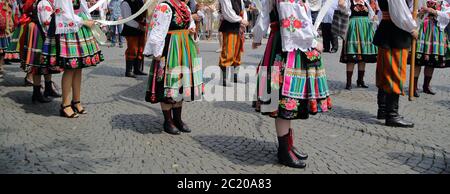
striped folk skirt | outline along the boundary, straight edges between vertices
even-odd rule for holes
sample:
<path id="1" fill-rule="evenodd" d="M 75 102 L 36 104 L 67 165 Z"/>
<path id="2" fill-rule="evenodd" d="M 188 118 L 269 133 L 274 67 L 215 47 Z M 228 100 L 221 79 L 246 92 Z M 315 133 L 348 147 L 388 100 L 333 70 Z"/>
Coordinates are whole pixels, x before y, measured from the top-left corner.
<path id="1" fill-rule="evenodd" d="M 344 42 L 340 60 L 341 63 L 358 63 L 362 62 L 367 63 L 376 63 L 378 50 L 377 47 L 373 44 L 373 40 L 375 33 L 372 22 L 369 19 L 369 17 L 350 17 L 349 24 L 347 36 Z"/>
<path id="2" fill-rule="evenodd" d="M 11 42 L 7 51 L 11 55 L 17 55 L 21 62 L 21 66 L 25 72 L 37 75 L 56 74 L 62 72 L 61 68 L 55 65 L 51 66 L 46 64 L 42 64 L 43 60 L 42 51 L 44 40 L 44 36 L 42 32 L 36 23 L 32 22 L 26 24 L 20 25 L 15 31 L 12 37 Z"/>
<path id="3" fill-rule="evenodd" d="M 450 67 L 449 61 L 450 57 L 449 43 L 448 36 L 446 31 L 441 31 L 436 20 L 432 18 L 428 17 L 421 23 L 417 45 L 416 64 L 420 66 L 428 66 L 438 68 L 443 68 Z"/>
<path id="4" fill-rule="evenodd" d="M 272 31 L 270 35 L 263 59 L 258 68 L 257 104 L 257 108 L 263 115 L 267 115 L 274 118 L 280 118 L 289 120 L 300 119 L 308 119 L 310 114 L 314 115 L 321 112 L 326 112 L 332 108 L 330 93 L 327 82 L 327 78 L 323 64 L 321 60 L 312 63 L 307 62 L 306 55 L 302 51 L 282 52 L 281 33 L 277 30 L 276 26 L 272 26 Z"/>
<path id="5" fill-rule="evenodd" d="M 377 64 L 376 75 L 376 84 L 378 88 L 383 90 L 389 94 L 395 94 L 404 95 L 404 85 L 406 82 L 406 78 L 407 66 L 409 50 L 407 49 L 391 49 L 379 48 L 378 60 Z"/>
<path id="6" fill-rule="evenodd" d="M 56 35 L 56 38 L 47 38 L 44 44 L 43 53 L 45 59 L 44 63 L 53 65 L 55 64 L 59 66 L 64 69 L 80 69 L 95 66 L 105 60 L 102 54 L 98 44 L 92 33 L 92 31 L 88 27 L 82 26 L 78 32 L 65 34 Z M 85 20 L 89 18 L 82 12 L 78 15 Z"/>
<path id="7" fill-rule="evenodd" d="M 223 41 L 222 50 L 219 63 L 219 66 L 223 68 L 228 67 L 232 67 L 230 66 L 236 67 L 241 65 L 241 60 L 242 54 L 244 50 L 244 38 L 240 33 L 223 32 Z"/>
<path id="8" fill-rule="evenodd" d="M 187 30 L 176 30 L 174 31 L 169 31 L 165 44 L 162 60 L 158 61 L 154 60 L 150 66 L 150 67 L 146 97 L 146 101 L 153 103 L 160 103 L 158 102 L 170 103 L 199 100 L 203 95 L 204 89 L 201 58 L 199 58 L 196 46 L 194 41 Z"/>

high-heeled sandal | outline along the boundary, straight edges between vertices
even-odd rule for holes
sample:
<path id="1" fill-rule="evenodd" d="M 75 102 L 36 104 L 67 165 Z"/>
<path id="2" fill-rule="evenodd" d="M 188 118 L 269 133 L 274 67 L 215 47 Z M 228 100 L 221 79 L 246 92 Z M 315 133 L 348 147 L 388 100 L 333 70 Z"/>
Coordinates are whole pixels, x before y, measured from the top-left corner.
<path id="1" fill-rule="evenodd" d="M 61 105 L 60 114 L 61 117 L 72 118 L 77 118 L 80 116 L 74 111 L 75 112 L 71 115 L 69 115 L 64 111 L 68 108 L 70 108 L 73 106 L 69 105 L 65 106 Z"/>
<path id="2" fill-rule="evenodd" d="M 72 101 L 71 105 L 73 110 L 79 114 L 87 114 L 87 111 L 85 109 L 79 110 L 75 105 L 82 103 L 79 101 L 74 102 Z"/>

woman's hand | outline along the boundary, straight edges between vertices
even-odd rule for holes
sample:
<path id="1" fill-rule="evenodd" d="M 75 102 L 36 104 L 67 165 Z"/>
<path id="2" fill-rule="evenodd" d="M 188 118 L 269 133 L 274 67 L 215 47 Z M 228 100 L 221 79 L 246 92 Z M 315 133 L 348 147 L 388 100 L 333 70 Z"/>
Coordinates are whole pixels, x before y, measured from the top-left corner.
<path id="1" fill-rule="evenodd" d="M 161 61 L 161 56 L 156 56 L 158 57 L 153 57 L 153 60 L 157 61 Z"/>
<path id="2" fill-rule="evenodd" d="M 83 20 L 83 25 L 87 27 L 91 28 L 95 25 L 95 21 L 91 20 L 85 20 L 84 22 Z"/>
<path id="3" fill-rule="evenodd" d="M 346 4 L 346 1 L 344 0 L 339 0 L 339 2 L 338 3 L 341 8 L 345 8 Z"/>
<path id="4" fill-rule="evenodd" d="M 323 43 L 319 42 L 318 42 L 316 47 L 316 51 L 317 50 L 321 53 L 323 53 L 324 49 Z"/>
<path id="5" fill-rule="evenodd" d="M 417 40 L 418 38 L 418 32 L 419 31 L 415 30 L 411 32 L 411 36 L 415 39 Z"/>
<path id="6" fill-rule="evenodd" d="M 195 34 L 196 32 L 196 28 L 190 28 L 189 31 L 190 34 Z"/>

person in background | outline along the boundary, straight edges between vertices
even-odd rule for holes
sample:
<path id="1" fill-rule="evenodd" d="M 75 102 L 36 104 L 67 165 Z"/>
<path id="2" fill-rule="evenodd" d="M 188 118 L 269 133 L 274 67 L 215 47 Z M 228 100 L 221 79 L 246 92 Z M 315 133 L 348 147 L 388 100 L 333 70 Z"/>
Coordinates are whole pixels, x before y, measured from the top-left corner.
<path id="1" fill-rule="evenodd" d="M 331 7 L 328 11 L 323 20 L 321 25 L 323 40 L 324 48 L 324 52 L 336 53 L 337 52 L 339 47 L 338 36 L 332 33 L 332 25 L 334 13 L 337 8 L 338 10 L 338 1 L 334 1 Z M 323 4 L 324 3 L 329 0 L 323 0 Z"/>
<path id="2" fill-rule="evenodd" d="M 322 0 L 306 0 L 306 2 L 308 2 L 310 6 L 312 18 L 313 24 L 313 26 L 317 18 L 319 12 L 322 7 Z"/>
<path id="3" fill-rule="evenodd" d="M 125 53 L 126 57 L 126 69 L 125 76 L 128 77 L 136 78 L 136 75 L 148 75 L 143 72 L 144 66 L 144 57 L 143 53 L 145 45 L 146 19 L 146 13 L 143 13 L 133 20 L 126 22 L 121 33 L 121 35 L 125 37 L 127 41 L 127 48 Z M 136 13 L 143 7 L 144 3 L 142 0 L 123 0 L 121 4 L 121 12 L 122 18 L 127 18 Z"/>
<path id="4" fill-rule="evenodd" d="M 108 4 L 108 8 L 110 15 L 110 20 L 113 21 L 121 20 L 122 19 L 121 10 L 121 4 L 123 0 L 110 0 L 110 3 Z M 120 34 L 123 28 L 123 25 L 113 25 L 111 26 L 110 27 L 111 39 L 112 47 L 116 47 L 115 46 L 117 42 L 119 43 L 119 47 L 122 48 L 123 46 L 123 38 Z"/>

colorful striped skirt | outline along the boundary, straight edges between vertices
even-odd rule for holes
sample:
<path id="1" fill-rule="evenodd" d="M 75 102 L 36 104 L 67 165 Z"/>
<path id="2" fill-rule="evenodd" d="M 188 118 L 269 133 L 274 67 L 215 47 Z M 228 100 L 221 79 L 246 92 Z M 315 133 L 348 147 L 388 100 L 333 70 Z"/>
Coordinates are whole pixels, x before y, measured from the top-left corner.
<path id="1" fill-rule="evenodd" d="M 220 57 L 219 66 L 223 68 L 223 67 L 240 66 L 241 64 L 241 60 L 242 54 L 244 50 L 244 43 L 243 36 L 238 33 L 224 32 L 223 35 L 223 39 L 222 52 Z"/>
<path id="2" fill-rule="evenodd" d="M 54 63 L 64 69 L 80 69 L 88 67 L 93 67 L 105 60 L 102 54 L 98 44 L 92 33 L 92 31 L 88 27 L 82 26 L 78 32 L 65 34 L 56 35 L 56 38 L 47 38 L 44 44 L 43 53 L 45 57 L 45 63 L 53 65 Z M 82 12 L 78 15 L 85 20 L 89 18 Z"/>
<path id="3" fill-rule="evenodd" d="M 153 103 L 160 103 L 158 102 L 171 103 L 185 101 L 192 101 L 201 99 L 204 89 L 201 58 L 198 55 L 196 46 L 194 41 L 187 30 L 178 30 L 176 31 L 170 31 L 166 39 L 163 55 L 161 61 L 153 61 L 150 67 L 147 91 L 146 97 L 146 101 Z"/>
<path id="4" fill-rule="evenodd" d="M 264 115 L 268 115 L 274 118 L 280 118 L 289 120 L 298 119 L 308 119 L 311 114 L 313 115 L 322 112 L 326 112 L 332 108 L 330 93 L 327 82 L 327 76 L 322 61 L 312 62 L 307 62 L 306 55 L 302 51 L 282 52 L 281 33 L 277 30 L 276 26 L 272 26 L 272 31 L 270 35 L 263 59 L 258 68 L 257 109 Z"/>
<path id="5" fill-rule="evenodd" d="M 448 36 L 446 31 L 442 31 L 438 25 L 437 21 L 433 18 L 427 17 L 420 25 L 419 35 L 417 43 L 416 65 L 423 66 L 428 66 L 437 68 L 441 68 L 450 67 L 450 65 L 446 62 L 450 60 L 449 43 Z"/>
<path id="6" fill-rule="evenodd" d="M 4 35 L 0 36 L 0 54 L 4 54 L 10 43 L 10 37 L 8 36 L 2 36 Z"/>
<path id="7" fill-rule="evenodd" d="M 358 63 L 362 62 L 367 63 L 376 63 L 378 50 L 376 46 L 373 44 L 373 40 L 375 33 L 372 22 L 369 19 L 369 17 L 350 17 L 348 31 L 346 40 L 344 42 L 340 60 L 341 63 Z"/>
<path id="8" fill-rule="evenodd" d="M 12 40 L 7 51 L 10 55 L 18 55 L 21 61 L 21 65 L 25 72 L 38 75 L 56 74 L 62 72 L 62 70 L 59 66 L 43 64 L 43 59 L 42 50 L 44 42 L 44 36 L 38 25 L 37 26 L 35 22 L 31 22 L 26 24 L 20 25 L 15 31 L 12 37 Z"/>
<path id="9" fill-rule="evenodd" d="M 406 77 L 409 49 L 391 49 L 379 48 L 378 60 L 377 64 L 376 75 L 376 84 L 378 88 L 383 90 L 389 94 L 395 94 L 404 95 L 404 85 L 406 82 Z"/>

